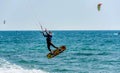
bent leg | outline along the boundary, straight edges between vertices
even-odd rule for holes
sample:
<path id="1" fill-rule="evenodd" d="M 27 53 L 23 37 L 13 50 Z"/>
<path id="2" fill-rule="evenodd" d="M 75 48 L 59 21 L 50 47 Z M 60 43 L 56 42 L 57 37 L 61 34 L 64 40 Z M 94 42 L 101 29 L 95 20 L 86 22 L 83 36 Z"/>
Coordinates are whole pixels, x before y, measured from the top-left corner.
<path id="1" fill-rule="evenodd" d="M 55 46 L 55 44 L 54 46 L 52 42 L 50 42 L 50 45 L 54 47 L 55 48 L 59 48 Z"/>

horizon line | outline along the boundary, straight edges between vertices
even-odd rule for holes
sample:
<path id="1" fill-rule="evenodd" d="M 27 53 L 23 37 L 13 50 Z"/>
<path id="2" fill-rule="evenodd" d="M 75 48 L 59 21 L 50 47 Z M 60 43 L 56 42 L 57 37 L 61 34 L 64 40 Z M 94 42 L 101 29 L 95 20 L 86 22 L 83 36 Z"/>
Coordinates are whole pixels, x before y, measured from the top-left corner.
<path id="1" fill-rule="evenodd" d="M 103 29 L 105 30 L 101 29 L 83 29 L 85 30 L 81 29 L 54 29 L 56 30 L 51 29 L 50 31 L 120 31 L 120 28 L 119 30 L 117 29 Z M 33 29 L 21 29 L 23 30 L 17 29 L 18 30 L 14 29 L 9 29 L 11 30 L 0 30 L 1 31 L 41 31 L 43 30 Z"/>

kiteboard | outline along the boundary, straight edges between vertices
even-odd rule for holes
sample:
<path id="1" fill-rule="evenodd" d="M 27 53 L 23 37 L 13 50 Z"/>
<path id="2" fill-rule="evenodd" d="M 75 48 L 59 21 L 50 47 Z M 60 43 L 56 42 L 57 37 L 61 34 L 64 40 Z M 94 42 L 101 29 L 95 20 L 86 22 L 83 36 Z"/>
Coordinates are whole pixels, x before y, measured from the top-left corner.
<path id="1" fill-rule="evenodd" d="M 64 46 L 60 46 L 59 48 L 52 51 L 53 53 L 52 54 L 50 53 L 47 54 L 47 58 L 49 58 L 49 59 L 54 57 L 58 55 L 64 51 L 65 49 L 66 51 L 66 47 Z"/>

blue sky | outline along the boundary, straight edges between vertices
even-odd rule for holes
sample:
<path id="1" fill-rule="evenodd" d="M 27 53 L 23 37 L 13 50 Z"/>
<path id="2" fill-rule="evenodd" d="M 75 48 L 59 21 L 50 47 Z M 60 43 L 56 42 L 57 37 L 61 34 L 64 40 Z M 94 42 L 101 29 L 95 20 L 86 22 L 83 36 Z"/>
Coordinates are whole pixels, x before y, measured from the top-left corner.
<path id="1" fill-rule="evenodd" d="M 51 30 L 90 30 L 120 30 L 120 0 L 0 0 L 0 30 L 38 30 L 40 29 L 39 24 L 40 23 L 45 27 Z M 102 10 L 98 12 L 97 9 L 97 4 L 101 2 L 102 4 L 101 9 Z M 3 24 L 3 21 L 6 20 L 6 24 Z"/>

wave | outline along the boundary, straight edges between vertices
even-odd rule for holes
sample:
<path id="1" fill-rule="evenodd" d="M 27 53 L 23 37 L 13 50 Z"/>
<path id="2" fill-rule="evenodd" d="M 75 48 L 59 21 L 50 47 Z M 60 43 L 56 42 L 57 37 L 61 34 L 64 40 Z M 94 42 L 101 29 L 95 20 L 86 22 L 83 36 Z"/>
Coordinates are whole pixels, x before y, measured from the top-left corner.
<path id="1" fill-rule="evenodd" d="M 11 64 L 11 63 L 1 58 L 0 59 L 0 73 L 49 73 L 42 70 L 32 69 L 24 69 L 21 67 L 15 64 Z"/>

